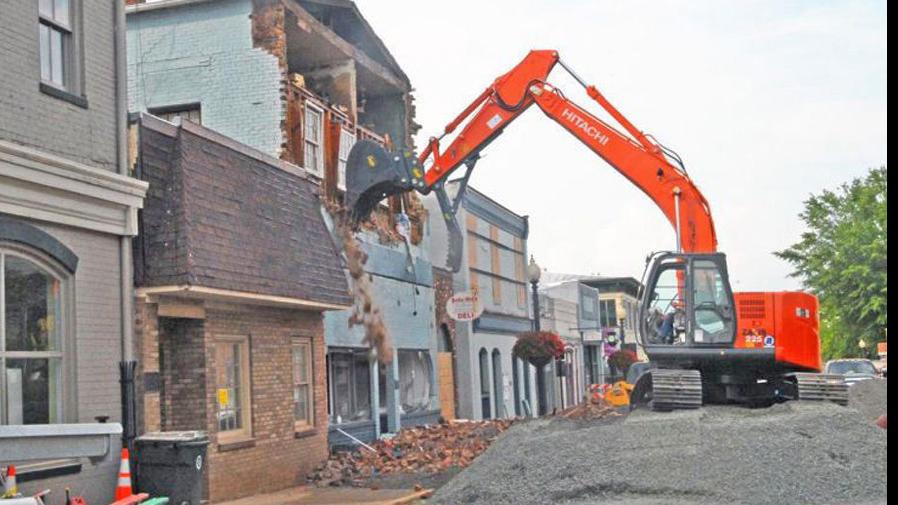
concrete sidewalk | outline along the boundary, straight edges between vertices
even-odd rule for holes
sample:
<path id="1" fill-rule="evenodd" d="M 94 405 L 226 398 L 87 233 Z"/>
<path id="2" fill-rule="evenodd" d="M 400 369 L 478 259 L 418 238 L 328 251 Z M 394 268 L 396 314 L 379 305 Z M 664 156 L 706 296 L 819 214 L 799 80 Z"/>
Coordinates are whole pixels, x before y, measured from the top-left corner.
<path id="1" fill-rule="evenodd" d="M 409 490 L 383 489 L 375 490 L 364 488 L 340 487 L 319 488 L 302 486 L 268 494 L 248 497 L 236 500 L 218 503 L 221 505 L 403 505 L 416 503 L 420 500 L 431 495 L 433 490 L 426 489 L 421 491 Z"/>

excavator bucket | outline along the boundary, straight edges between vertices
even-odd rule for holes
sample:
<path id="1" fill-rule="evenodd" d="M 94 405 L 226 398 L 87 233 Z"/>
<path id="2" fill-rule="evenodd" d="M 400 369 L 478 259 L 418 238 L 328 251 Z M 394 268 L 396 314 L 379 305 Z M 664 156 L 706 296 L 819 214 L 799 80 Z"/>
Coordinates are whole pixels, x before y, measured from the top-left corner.
<path id="1" fill-rule="evenodd" d="M 400 194 L 419 187 L 423 189 L 423 172 L 418 165 L 416 157 L 411 151 L 401 151 L 389 152 L 377 143 L 367 140 L 359 140 L 352 148 L 347 159 L 346 168 L 346 189 L 345 204 L 355 225 L 365 220 L 383 199 L 393 195 Z M 417 178 L 413 172 L 417 170 Z"/>

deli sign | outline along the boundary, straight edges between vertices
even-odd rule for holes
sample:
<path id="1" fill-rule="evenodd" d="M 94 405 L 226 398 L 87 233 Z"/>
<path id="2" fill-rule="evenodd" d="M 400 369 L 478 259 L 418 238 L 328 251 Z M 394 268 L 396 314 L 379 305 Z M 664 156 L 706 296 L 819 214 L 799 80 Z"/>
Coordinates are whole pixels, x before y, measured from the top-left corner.
<path id="1" fill-rule="evenodd" d="M 456 321 L 471 321 L 478 318 L 483 312 L 483 307 L 477 294 L 468 292 L 453 295 L 446 303 L 446 310 L 449 317 Z"/>

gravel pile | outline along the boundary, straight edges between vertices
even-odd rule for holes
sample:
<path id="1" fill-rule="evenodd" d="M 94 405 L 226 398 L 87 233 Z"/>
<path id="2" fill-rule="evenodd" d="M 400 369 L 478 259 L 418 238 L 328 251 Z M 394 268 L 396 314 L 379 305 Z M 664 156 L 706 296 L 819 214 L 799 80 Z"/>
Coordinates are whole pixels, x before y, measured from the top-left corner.
<path id="1" fill-rule="evenodd" d="M 887 380 L 874 379 L 854 383 L 849 390 L 849 406 L 857 410 L 862 414 L 864 418 L 871 421 L 876 419 L 881 415 L 887 413 Z"/>
<path id="2" fill-rule="evenodd" d="M 663 504 L 836 504 L 885 503 L 887 498 L 887 432 L 863 421 L 856 410 L 827 403 L 790 402 L 763 409 L 722 406 L 670 413 L 637 411 L 628 416 L 587 423 L 557 419 L 519 423 L 507 431 L 480 458 L 437 492 L 432 501 L 439 504 L 511 504 L 520 505 L 613 503 L 634 505 Z"/>

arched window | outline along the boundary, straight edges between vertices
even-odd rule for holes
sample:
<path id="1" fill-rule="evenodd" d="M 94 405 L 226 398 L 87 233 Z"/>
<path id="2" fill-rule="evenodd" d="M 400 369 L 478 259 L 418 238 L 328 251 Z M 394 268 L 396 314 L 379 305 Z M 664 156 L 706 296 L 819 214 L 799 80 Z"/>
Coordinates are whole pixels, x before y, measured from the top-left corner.
<path id="1" fill-rule="evenodd" d="M 481 406 L 482 412 L 481 419 L 487 419 L 492 418 L 491 406 L 490 383 L 489 360 L 489 356 L 488 351 L 484 348 L 482 348 L 479 353 L 480 377 Z"/>
<path id="2" fill-rule="evenodd" d="M 504 390 L 502 369 L 501 356 L 499 349 L 494 349 L 492 353 L 493 377 L 493 382 L 494 398 L 495 402 L 494 407 L 494 416 L 498 418 L 506 417 L 508 412 L 504 412 Z"/>
<path id="3" fill-rule="evenodd" d="M 65 398 L 72 396 L 64 392 L 66 385 L 66 348 L 71 309 L 70 305 L 71 273 L 42 251 L 34 250 L 19 243 L 5 241 L 0 236 L 0 336 L 0 424 L 40 424 L 65 422 Z"/>

